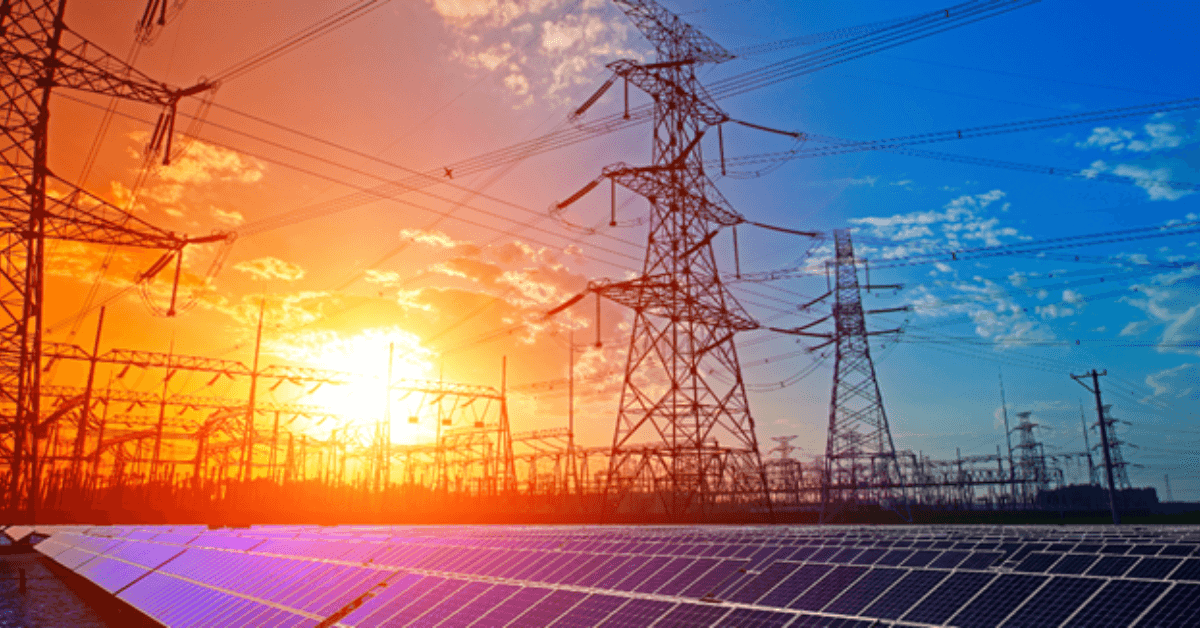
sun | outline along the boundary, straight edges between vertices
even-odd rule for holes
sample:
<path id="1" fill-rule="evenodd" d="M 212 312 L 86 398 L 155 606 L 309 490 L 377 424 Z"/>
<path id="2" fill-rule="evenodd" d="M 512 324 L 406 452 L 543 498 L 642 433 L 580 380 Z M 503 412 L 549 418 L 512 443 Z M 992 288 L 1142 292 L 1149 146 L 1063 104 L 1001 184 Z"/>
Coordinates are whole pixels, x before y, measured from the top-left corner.
<path id="1" fill-rule="evenodd" d="M 396 327 L 363 330 L 350 336 L 334 332 L 315 332 L 298 339 L 292 338 L 283 352 L 290 359 L 309 367 L 354 374 L 353 382 L 346 384 L 320 386 L 296 402 L 321 407 L 342 419 L 336 424 L 324 422 L 317 430 L 340 429 L 347 425 L 358 428 L 366 437 L 372 435 L 376 424 L 390 415 L 392 441 L 404 443 L 412 442 L 418 436 L 405 428 L 408 416 L 416 411 L 408 401 L 391 396 L 390 405 L 386 385 L 389 368 L 392 382 L 401 379 L 429 379 L 433 371 L 432 353 L 421 345 L 418 336 Z"/>

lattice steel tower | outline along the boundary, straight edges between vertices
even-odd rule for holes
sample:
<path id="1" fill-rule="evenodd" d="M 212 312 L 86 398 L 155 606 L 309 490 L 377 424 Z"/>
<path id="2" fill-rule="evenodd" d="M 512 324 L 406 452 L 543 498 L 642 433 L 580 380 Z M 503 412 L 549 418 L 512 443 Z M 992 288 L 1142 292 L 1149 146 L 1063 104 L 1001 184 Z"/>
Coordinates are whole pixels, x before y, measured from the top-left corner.
<path id="1" fill-rule="evenodd" d="M 735 333 L 758 327 L 721 282 L 711 242 L 716 231 L 745 221 L 725 200 L 704 173 L 700 140 L 707 129 L 730 119 L 705 94 L 694 73 L 697 66 L 733 58 L 722 47 L 651 0 L 613 0 L 655 46 L 658 58 L 651 64 L 622 59 L 608 65 L 617 76 L 653 97 L 652 165 L 640 167 L 617 164 L 604 169 L 604 176 L 648 199 L 650 206 L 648 242 L 641 276 L 627 281 L 603 281 L 592 284 L 592 290 L 635 311 L 606 485 L 605 516 L 622 511 L 666 517 L 673 520 L 705 518 L 722 509 L 770 508 L 767 484 L 734 342 Z M 597 94 L 580 111 L 595 102 Z"/>
<path id="2" fill-rule="evenodd" d="M 834 235 L 836 259 L 830 264 L 834 267 L 833 304 L 835 361 L 822 491 L 821 522 L 826 521 L 846 507 L 877 506 L 908 514 L 904 485 L 870 351 L 869 336 L 882 332 L 868 332 L 862 302 L 856 261 L 850 234 L 844 230 L 835 230 Z"/>
<path id="3" fill-rule="evenodd" d="M 4 57 L 0 78 L 2 133 L 0 137 L 0 414 L 6 497 L 10 517 L 34 518 L 39 472 L 37 458 L 40 423 L 40 381 L 42 348 L 45 241 L 50 239 L 179 251 L 189 242 L 224 240 L 224 235 L 192 240 L 153 226 L 55 176 L 48 168 L 48 135 L 52 89 L 62 87 L 164 107 L 153 143 L 169 142 L 178 100 L 211 88 L 204 83 L 180 91 L 149 78 L 70 30 L 64 22 L 65 0 L 0 0 L 0 56 Z M 49 181 L 55 194 L 47 195 Z"/>

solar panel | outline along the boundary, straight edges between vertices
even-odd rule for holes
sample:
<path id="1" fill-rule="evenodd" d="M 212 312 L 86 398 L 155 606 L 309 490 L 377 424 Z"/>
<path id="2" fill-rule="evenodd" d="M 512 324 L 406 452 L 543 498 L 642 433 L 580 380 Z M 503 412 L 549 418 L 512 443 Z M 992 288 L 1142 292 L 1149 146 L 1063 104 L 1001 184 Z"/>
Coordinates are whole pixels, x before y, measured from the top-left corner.
<path id="1" fill-rule="evenodd" d="M 726 607 L 691 603 L 684 603 L 673 608 L 654 624 L 655 628 L 693 628 L 697 626 L 715 626 L 730 609 Z"/>
<path id="2" fill-rule="evenodd" d="M 816 611 L 821 609 L 869 570 L 869 568 L 860 566 L 840 566 L 835 568 L 798 598 L 789 604 L 790 608 Z"/>
<path id="3" fill-rule="evenodd" d="M 943 551 L 940 556 L 927 565 L 932 568 L 951 569 L 957 566 L 969 556 L 969 552 L 961 551 Z"/>
<path id="4" fill-rule="evenodd" d="M 829 612 L 850 615 L 857 614 L 896 581 L 906 574 L 905 570 L 888 568 L 873 568 L 825 608 Z"/>
<path id="5" fill-rule="evenodd" d="M 968 569 L 981 570 L 986 569 L 1001 560 L 1004 554 L 1000 552 L 991 552 L 975 551 L 959 565 L 959 569 Z"/>
<path id="6" fill-rule="evenodd" d="M 759 574 L 748 579 L 741 587 L 724 597 L 733 602 L 753 603 L 802 566 L 801 563 L 787 562 L 775 562 Z"/>
<path id="7" fill-rule="evenodd" d="M 795 615 L 786 613 L 756 609 L 740 608 L 735 608 L 719 622 L 722 628 L 781 628 L 793 620 Z"/>
<path id="8" fill-rule="evenodd" d="M 928 550 L 914 551 L 914 553 L 901 563 L 901 566 L 910 567 L 922 567 L 926 566 L 936 558 L 941 552 Z"/>
<path id="9" fill-rule="evenodd" d="M 876 600 L 863 614 L 868 616 L 889 619 L 897 619 L 924 595 L 945 578 L 947 572 L 923 570 L 914 570 L 893 585 L 890 589 Z"/>
<path id="10" fill-rule="evenodd" d="M 675 576 L 667 581 L 657 590 L 652 592 L 662 595 L 682 595 L 685 590 L 700 579 L 703 575 L 715 566 L 719 561 L 711 558 L 698 558 L 685 568 L 681 569 Z"/>
<path id="11" fill-rule="evenodd" d="M 551 624 L 550 628 L 590 628 L 599 624 L 604 620 L 618 607 L 626 602 L 627 598 L 598 594 L 591 594 L 561 616 L 558 620 Z"/>
<path id="12" fill-rule="evenodd" d="M 993 628 L 997 626 L 1033 592 L 1039 588 L 1047 579 L 1046 577 L 1020 574 L 1002 574 L 993 581 L 957 614 L 952 617 L 951 624 L 965 628 Z"/>
<path id="13" fill-rule="evenodd" d="M 1187 628 L 1195 625 L 1196 617 L 1200 615 L 1200 585 L 1181 583 L 1171 588 L 1142 618 L 1137 625 L 1141 627 L 1174 628 Z"/>
<path id="14" fill-rule="evenodd" d="M 992 580 L 995 574 L 975 572 L 954 572 L 904 616 L 904 620 L 933 624 L 943 624 L 988 583 Z"/>
<path id="15" fill-rule="evenodd" d="M 648 578 L 640 582 L 635 582 L 632 591 L 642 593 L 653 593 L 663 586 L 666 582 L 676 577 L 695 561 L 691 558 L 674 558 L 668 559 L 665 565 Z"/>
<path id="16" fill-rule="evenodd" d="M 409 617 L 416 617 L 409 620 L 407 625 L 414 627 L 430 627 L 435 626 L 489 589 L 492 585 L 482 582 L 468 582 L 448 597 L 429 600 L 434 603 L 423 614 L 416 616 L 410 612 L 403 613 Z M 413 609 L 414 605 L 405 610 Z M 428 593 L 425 597 L 429 597 Z"/>
<path id="17" fill-rule="evenodd" d="M 1167 583 L 1129 580 L 1112 580 L 1065 624 L 1065 628 L 1114 628 L 1127 626 L 1157 599 L 1169 585 Z"/>
<path id="18" fill-rule="evenodd" d="M 515 585 L 499 584 L 485 591 L 472 601 L 448 617 L 439 624 L 439 628 L 464 628 L 475 622 L 484 614 L 514 596 L 521 588 Z"/>
<path id="19" fill-rule="evenodd" d="M 879 558 L 875 563 L 876 565 L 889 566 L 898 566 L 906 560 L 910 556 L 912 552 L 908 550 L 891 550 Z"/>
<path id="20" fill-rule="evenodd" d="M 797 598 L 832 568 L 828 565 L 814 564 L 809 564 L 801 567 L 781 582 L 760 599 L 758 603 L 764 606 L 787 607 L 788 603 Z"/>
<path id="21" fill-rule="evenodd" d="M 632 572 L 627 572 L 624 578 L 617 582 L 606 587 L 624 591 L 632 591 L 634 587 L 650 578 L 657 572 L 663 568 L 671 559 L 663 556 L 655 556 L 653 557 L 642 557 L 642 563 L 634 568 Z"/>
<path id="22" fill-rule="evenodd" d="M 1013 570 L 1032 573 L 1043 573 L 1059 560 L 1060 555 L 1056 554 L 1039 552 L 1030 552 Z"/>
<path id="23" fill-rule="evenodd" d="M 1035 628 L 1043 626 L 1057 626 L 1083 604 L 1104 584 L 1103 580 L 1064 576 L 1053 578 L 1034 594 L 1002 625 L 1006 628 Z"/>
<path id="24" fill-rule="evenodd" d="M 514 627 L 543 627 L 548 625 L 565 612 L 587 597 L 587 593 L 565 590 L 555 590 L 539 602 L 514 619 L 510 625 Z"/>
<path id="25" fill-rule="evenodd" d="M 705 573 L 683 592 L 683 597 L 701 598 L 713 595 L 718 587 L 737 573 L 745 563 L 737 560 L 724 560 Z"/>
<path id="26" fill-rule="evenodd" d="M 645 599 L 630 599 L 627 603 L 618 608 L 602 623 L 597 626 L 601 628 L 644 628 L 652 624 L 666 613 L 674 604 L 664 601 Z"/>
<path id="27" fill-rule="evenodd" d="M 1119 556 L 1102 556 L 1087 572 L 1088 575 L 1099 576 L 1122 576 L 1138 559 L 1133 557 Z"/>
<path id="28" fill-rule="evenodd" d="M 1172 572 L 1182 561 L 1176 558 L 1167 558 L 1147 557 L 1140 560 L 1126 575 L 1131 578 L 1162 579 Z"/>

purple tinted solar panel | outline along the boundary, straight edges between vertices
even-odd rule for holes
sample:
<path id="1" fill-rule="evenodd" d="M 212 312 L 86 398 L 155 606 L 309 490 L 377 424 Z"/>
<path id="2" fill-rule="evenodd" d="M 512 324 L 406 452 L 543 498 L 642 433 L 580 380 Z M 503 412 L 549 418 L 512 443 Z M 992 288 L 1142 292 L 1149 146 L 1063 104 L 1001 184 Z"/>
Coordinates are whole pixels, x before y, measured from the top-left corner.
<path id="1" fill-rule="evenodd" d="M 1049 569 L 1049 573 L 1058 574 L 1074 575 L 1083 573 L 1097 560 L 1097 556 L 1078 554 L 1065 554 Z"/>
<path id="2" fill-rule="evenodd" d="M 723 628 L 781 628 L 794 619 L 795 615 L 787 613 L 745 608 L 735 608 L 721 620 L 719 625 Z"/>
<path id="3" fill-rule="evenodd" d="M 1121 576 L 1138 560 L 1136 557 L 1122 556 L 1103 556 L 1088 570 L 1087 574 L 1095 576 Z"/>
<path id="4" fill-rule="evenodd" d="M 724 595 L 725 599 L 736 602 L 747 603 L 753 603 L 802 566 L 800 563 L 786 562 L 776 562 L 759 574 L 748 579 L 738 588 L 731 593 Z"/>
<path id="5" fill-rule="evenodd" d="M 556 590 L 520 615 L 509 625 L 514 628 L 527 627 L 534 628 L 541 628 L 547 626 L 586 597 L 588 594 L 572 591 Z"/>
<path id="6" fill-rule="evenodd" d="M 650 578 L 657 572 L 673 559 L 662 556 L 654 556 L 652 557 L 643 557 L 641 561 L 644 561 L 617 583 L 607 588 L 615 589 L 625 591 L 630 591 L 639 584 Z"/>
<path id="7" fill-rule="evenodd" d="M 602 565 L 614 560 L 618 557 L 602 556 L 595 556 L 587 559 L 580 566 L 564 575 L 559 577 L 558 583 L 569 585 L 589 586 L 581 582 L 590 581 L 588 576 L 600 569 Z"/>
<path id="8" fill-rule="evenodd" d="M 915 570 L 896 583 L 861 614 L 871 617 L 876 617 L 888 619 L 897 619 L 915 603 L 941 581 L 948 574 L 938 571 Z"/>
<path id="9" fill-rule="evenodd" d="M 544 562 L 540 567 L 529 574 L 526 579 L 534 581 L 545 582 L 553 581 L 553 576 L 560 573 L 564 569 L 577 567 L 580 563 L 583 555 L 572 552 L 560 552 L 562 553 L 553 554 L 551 559 Z"/>
<path id="10" fill-rule="evenodd" d="M 928 566 L 934 568 L 952 569 L 964 560 L 969 554 L 969 552 L 959 551 L 944 551 L 940 556 L 931 562 Z"/>
<path id="11" fill-rule="evenodd" d="M 907 567 L 924 567 L 937 558 L 940 552 L 932 550 L 923 550 L 915 552 L 900 565 Z"/>
<path id="12" fill-rule="evenodd" d="M 1160 579 L 1164 578 L 1174 570 L 1181 560 L 1176 558 L 1143 558 L 1137 565 L 1126 574 L 1126 577 L 1135 578 Z"/>
<path id="13" fill-rule="evenodd" d="M 620 556 L 619 560 L 607 563 L 590 577 L 580 583 L 579 585 L 605 589 L 611 589 L 616 584 L 627 577 L 631 571 L 641 566 L 649 558 L 641 556 Z"/>
<path id="14" fill-rule="evenodd" d="M 414 620 L 441 603 L 464 587 L 468 583 L 462 580 L 450 579 L 439 583 L 417 598 L 402 606 L 389 605 L 370 618 L 370 622 L 379 617 L 381 625 L 410 625 Z M 395 611 L 389 616 L 384 617 L 386 609 Z M 322 616 L 329 616 L 324 613 L 317 613 Z"/>
<path id="15" fill-rule="evenodd" d="M 452 614 L 439 624 L 439 628 L 464 628 L 474 622 L 482 615 L 503 602 L 518 591 L 520 587 L 513 585 L 501 584 L 496 585 L 480 594 L 479 596 L 456 612 L 451 609 Z"/>
<path id="16" fill-rule="evenodd" d="M 676 577 L 695 561 L 691 558 L 671 558 L 664 566 L 649 577 L 640 582 L 633 582 L 633 591 L 641 593 L 652 593 L 658 590 L 668 581 Z"/>
<path id="17" fill-rule="evenodd" d="M 991 566 L 1002 558 L 1004 554 L 997 552 L 977 552 L 973 553 L 957 567 L 960 569 L 969 569 L 982 570 Z"/>
<path id="18" fill-rule="evenodd" d="M 655 628 L 693 628 L 699 626 L 716 626 L 720 620 L 730 609 L 726 607 L 702 604 L 685 603 L 673 608 L 654 624 Z"/>
<path id="19" fill-rule="evenodd" d="M 1170 579 L 1175 580 L 1183 580 L 1200 581 L 1200 559 L 1194 558 L 1189 558 L 1184 560 L 1182 564 L 1174 571 L 1170 575 Z"/>
<path id="20" fill-rule="evenodd" d="M 1024 603 L 1004 624 L 1005 628 L 1039 628 L 1045 626 L 1058 626 L 1092 595 L 1104 582 L 1104 580 L 1072 577 L 1055 577 Z"/>
<path id="21" fill-rule="evenodd" d="M 893 550 L 888 552 L 875 562 L 876 565 L 885 566 L 898 566 L 908 558 L 912 552 L 908 550 Z"/>
<path id="22" fill-rule="evenodd" d="M 826 610 L 830 612 L 849 615 L 857 614 L 897 580 L 907 573 L 902 569 L 880 568 L 874 568 L 843 593 L 828 606 Z"/>
<path id="23" fill-rule="evenodd" d="M 672 607 L 674 603 L 645 599 L 632 599 L 612 613 L 603 623 L 598 625 L 602 628 L 644 628 L 652 624 Z"/>
<path id="24" fill-rule="evenodd" d="M 829 571 L 833 568 L 828 565 L 807 564 L 798 569 L 759 599 L 757 603 L 763 606 L 786 607 L 790 602 L 798 597 Z"/>
<path id="25" fill-rule="evenodd" d="M 550 594 L 552 590 L 543 588 L 527 587 L 521 589 L 488 612 L 471 625 L 481 628 L 489 628 L 497 626 L 505 626 L 518 616 Z"/>
<path id="26" fill-rule="evenodd" d="M 840 564 L 850 564 L 857 556 L 864 551 L 860 548 L 847 548 L 842 550 L 829 559 L 829 562 Z"/>
<path id="27" fill-rule="evenodd" d="M 870 568 L 858 566 L 839 566 L 815 584 L 801 596 L 788 605 L 791 608 L 816 611 L 821 609 L 860 578 Z"/>
<path id="28" fill-rule="evenodd" d="M 385 606 L 392 604 L 393 600 L 401 596 L 410 601 L 416 598 L 440 582 L 440 578 L 425 577 L 415 574 L 407 574 L 397 579 L 388 582 L 388 586 L 382 588 L 369 599 L 365 600 L 363 604 L 343 618 L 342 623 L 356 625 Z"/>
<path id="29" fill-rule="evenodd" d="M 598 594 L 592 594 L 564 614 L 556 621 L 549 625 L 553 628 L 590 628 L 599 624 L 617 608 L 626 602 L 627 598 Z"/>
<path id="30" fill-rule="evenodd" d="M 801 562 L 808 560 L 817 550 L 818 548 L 807 546 L 800 546 L 802 547 L 797 547 L 787 559 L 792 561 Z"/>
<path id="31" fill-rule="evenodd" d="M 720 561 L 710 558 L 698 558 L 687 567 L 683 569 L 659 588 L 655 593 L 673 596 L 682 595 L 684 590 L 691 586 L 715 565 Z"/>
<path id="32" fill-rule="evenodd" d="M 1014 570 L 1023 572 L 1038 573 L 1043 573 L 1053 565 L 1060 558 L 1059 554 L 1036 552 L 1031 552 L 1024 557 Z"/>
<path id="33" fill-rule="evenodd" d="M 887 553 L 887 550 L 875 548 L 877 549 L 866 549 L 851 562 L 851 564 L 864 565 L 869 565 L 873 564 L 881 557 Z"/>
<path id="34" fill-rule="evenodd" d="M 819 549 L 812 553 L 806 560 L 813 562 L 826 562 L 836 554 L 840 552 L 842 548 L 836 546 L 832 547 L 827 547 Z"/>
<path id="35" fill-rule="evenodd" d="M 95 560 L 90 561 L 79 569 L 77 573 L 109 592 L 115 592 L 127 586 L 150 571 L 149 569 L 102 556 L 98 556 Z"/>

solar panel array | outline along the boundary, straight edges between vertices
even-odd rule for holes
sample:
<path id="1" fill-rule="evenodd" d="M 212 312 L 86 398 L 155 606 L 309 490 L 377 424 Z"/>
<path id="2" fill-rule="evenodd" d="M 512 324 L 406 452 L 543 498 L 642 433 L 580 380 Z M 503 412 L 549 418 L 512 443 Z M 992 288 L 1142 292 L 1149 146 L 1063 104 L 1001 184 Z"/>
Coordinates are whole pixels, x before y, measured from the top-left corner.
<path id="1" fill-rule="evenodd" d="M 37 545 L 39 551 L 168 626 L 433 627 L 657 627 L 721 626 L 767 628 L 905 626 L 1019 627 L 1200 626 L 1200 531 L 1182 527 L 918 526 L 893 527 L 565 526 L 260 527 L 210 530 L 203 527 L 112 527 L 38 528 L 51 536 Z"/>

